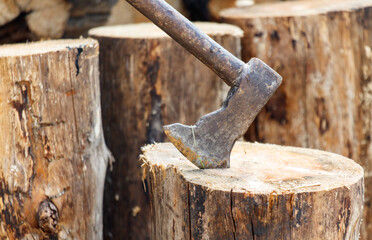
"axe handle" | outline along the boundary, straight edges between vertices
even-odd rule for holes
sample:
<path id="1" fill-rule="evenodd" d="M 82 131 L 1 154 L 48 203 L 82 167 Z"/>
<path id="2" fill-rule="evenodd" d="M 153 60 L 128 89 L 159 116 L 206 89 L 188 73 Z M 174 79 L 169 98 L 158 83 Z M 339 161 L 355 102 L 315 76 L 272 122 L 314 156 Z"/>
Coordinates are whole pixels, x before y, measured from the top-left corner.
<path id="1" fill-rule="evenodd" d="M 242 71 L 244 66 L 244 62 L 237 58 L 196 27 L 196 26 L 163 0 L 126 0 L 128 2 L 181 45 L 211 69 L 230 86 L 239 86 L 239 76 Z"/>

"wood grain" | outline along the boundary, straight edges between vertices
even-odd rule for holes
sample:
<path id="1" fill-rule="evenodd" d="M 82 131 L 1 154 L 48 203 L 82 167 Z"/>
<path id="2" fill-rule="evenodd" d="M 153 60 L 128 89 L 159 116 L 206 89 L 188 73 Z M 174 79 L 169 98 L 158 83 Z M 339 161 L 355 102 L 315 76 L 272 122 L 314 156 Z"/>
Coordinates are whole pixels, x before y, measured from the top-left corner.
<path id="1" fill-rule="evenodd" d="M 232 9 L 220 12 L 225 22 L 236 24 L 244 30 L 243 47 L 242 57 L 246 61 L 253 57 L 258 57 L 271 66 L 283 76 L 283 82 L 281 87 L 257 118 L 257 122 L 251 127 L 247 136 L 249 140 L 314 148 L 335 152 L 354 159 L 366 169 L 366 198 L 361 235 L 363 239 L 370 239 L 372 235 L 372 208 L 370 207 L 372 199 L 372 181 L 370 173 L 372 169 L 372 97 L 372 56 L 371 52 L 372 40 L 372 0 L 346 1 L 323 1 L 295 1 L 278 3 L 258 4 L 248 8 Z"/>
<path id="2" fill-rule="evenodd" d="M 152 239 L 310 239 L 358 239 L 361 221 L 363 204 L 363 169 L 353 161 L 339 155 L 323 151 L 256 143 L 254 144 L 238 142 L 232 152 L 230 169 L 199 169 L 181 155 L 175 147 L 168 143 L 149 145 L 143 148 L 144 177 L 149 183 L 152 224 Z"/>
<path id="3" fill-rule="evenodd" d="M 0 47 L 0 125 L 1 129 L 0 140 L 0 190 L 0 237 L 7 239 L 91 239 L 100 239 L 102 235 L 102 207 L 105 170 L 110 154 L 104 143 L 101 120 L 98 63 L 98 43 L 91 39 L 82 39 L 78 40 L 61 40 L 12 45 L 4 45 Z"/>

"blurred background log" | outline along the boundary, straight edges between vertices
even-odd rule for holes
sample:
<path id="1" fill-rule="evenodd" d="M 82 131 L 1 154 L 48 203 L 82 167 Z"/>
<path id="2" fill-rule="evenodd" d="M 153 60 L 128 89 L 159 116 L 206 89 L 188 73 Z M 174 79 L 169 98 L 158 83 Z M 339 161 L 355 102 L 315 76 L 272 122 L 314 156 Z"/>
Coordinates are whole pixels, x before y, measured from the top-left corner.
<path id="1" fill-rule="evenodd" d="M 9 0 L 5 1 L 0 1 L 0 43 L 9 43 L 33 41 L 41 39 L 74 38 L 87 35 L 87 31 L 91 28 L 104 25 L 112 25 L 133 23 L 148 22 L 148 19 L 132 7 L 124 0 L 18 0 Z M 219 11 L 223 9 L 233 7 L 237 4 L 243 5 L 254 4 L 254 0 L 165 0 L 171 5 L 191 20 L 196 21 L 219 21 Z M 260 0 L 255 1 L 260 3 Z"/>
<path id="2" fill-rule="evenodd" d="M 152 239 L 234 239 L 277 240 L 298 239 L 315 240 L 324 239 L 331 240 L 348 239 L 358 240 L 359 236 L 363 204 L 363 169 L 353 161 L 342 156 L 322 151 L 265 144 L 254 144 L 238 142 L 234 147 L 231 156 L 231 167 L 227 169 L 199 169 L 178 152 L 172 144 L 166 143 L 150 145 L 143 148 L 144 153 L 141 157 L 145 165 L 144 177 L 148 182 L 150 195 L 152 227 Z"/>
<path id="3" fill-rule="evenodd" d="M 112 172 L 108 171 L 105 188 L 105 195 L 104 230 L 106 239 L 148 239 L 150 235 L 150 206 L 147 192 L 145 193 L 141 175 L 141 164 L 138 160 L 140 149 L 145 143 L 160 142 L 166 140 L 162 128 L 163 124 L 178 122 L 186 124 L 193 124 L 203 115 L 219 108 L 227 92 L 227 85 L 210 70 L 153 24 L 147 23 L 97 28 L 89 31 L 90 36 L 98 39 L 100 46 L 100 66 L 103 112 L 103 122 L 106 140 L 109 147 L 112 151 L 116 161 Z M 240 29 L 231 25 L 211 23 L 197 23 L 197 26 L 235 55 L 240 57 L 240 38 L 242 34 Z"/>
<path id="4" fill-rule="evenodd" d="M 246 136 L 248 140 L 298 146 L 321 149 L 338 153 L 356 160 L 365 168 L 366 196 L 361 235 L 364 239 L 372 239 L 372 139 L 372 50 L 372 0 L 344 0 L 342 1 L 299 1 L 259 4 L 244 8 L 229 9 L 221 12 L 222 21 L 240 26 L 244 31 L 245 35 L 242 41 L 242 56 L 245 62 L 252 57 L 259 57 L 283 76 L 282 86 L 260 113 Z"/>
<path id="5" fill-rule="evenodd" d="M 115 4 L 117 0 L 107 0 L 109 1 L 95 0 L 8 0 L 0 2 L 0 43 L 23 42 L 34 40 L 55 38 L 68 37 L 78 37 L 86 33 L 88 29 L 105 24 L 111 12 L 111 7 Z"/>
<path id="6" fill-rule="evenodd" d="M 223 9 L 235 6 L 237 0 L 165 0 L 172 6 L 192 21 L 219 21 L 219 12 Z M 107 25 L 123 24 L 134 23 L 149 22 L 150 21 L 139 12 L 128 4 L 125 0 L 119 0 L 116 5 L 112 9 L 112 13 L 106 24 Z"/>
<path id="7" fill-rule="evenodd" d="M 94 27 L 105 25 L 113 25 L 118 24 L 149 21 L 144 16 L 132 7 L 124 0 L 110 0 L 106 1 L 100 0 L 9 0 L 0 2 L 0 43 L 6 43 L 23 42 L 42 39 L 69 38 L 73 37 L 86 36 L 88 30 Z M 168 0 L 169 3 L 184 14 L 188 15 L 184 10 L 182 0 Z"/>
<path id="8" fill-rule="evenodd" d="M 101 121 L 98 64 L 98 42 L 91 39 L 81 39 L 77 40 L 61 40 L 22 44 L 4 45 L 0 47 L 0 130 L 0 212 L 0 239 L 102 239 L 102 213 L 103 191 L 106 167 L 110 154 L 105 145 Z"/>

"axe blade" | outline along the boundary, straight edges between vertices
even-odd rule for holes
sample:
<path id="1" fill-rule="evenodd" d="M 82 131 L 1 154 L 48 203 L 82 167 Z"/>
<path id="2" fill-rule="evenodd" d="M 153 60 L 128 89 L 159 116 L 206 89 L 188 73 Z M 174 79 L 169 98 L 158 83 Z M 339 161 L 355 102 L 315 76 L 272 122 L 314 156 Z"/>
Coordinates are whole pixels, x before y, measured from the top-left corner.
<path id="1" fill-rule="evenodd" d="M 189 126 L 178 123 L 164 126 L 165 133 L 177 149 L 189 160 L 195 165 L 200 168 L 226 168 L 230 167 L 230 153 L 235 143 L 246 131 L 255 118 L 258 113 L 267 102 L 281 84 L 282 77 L 258 58 L 252 58 L 245 66 L 239 77 L 239 86 L 231 88 L 222 108 L 219 109 L 202 117 L 195 125 Z"/>

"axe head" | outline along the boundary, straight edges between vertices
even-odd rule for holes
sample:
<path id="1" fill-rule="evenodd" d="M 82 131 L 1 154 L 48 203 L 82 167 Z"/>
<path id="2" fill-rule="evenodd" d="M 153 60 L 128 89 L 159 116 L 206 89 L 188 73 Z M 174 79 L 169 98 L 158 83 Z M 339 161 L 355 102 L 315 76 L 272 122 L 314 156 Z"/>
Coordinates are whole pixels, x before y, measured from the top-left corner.
<path id="1" fill-rule="evenodd" d="M 256 58 L 252 58 L 244 67 L 239 77 L 240 86 L 232 87 L 222 107 L 218 110 L 203 116 L 194 126 L 187 126 L 178 123 L 164 126 L 165 133 L 178 150 L 195 165 L 200 168 L 226 168 L 230 166 L 230 153 L 235 143 L 247 130 L 260 110 L 264 106 L 280 85 L 282 80 L 281 76 L 263 62 Z"/>

